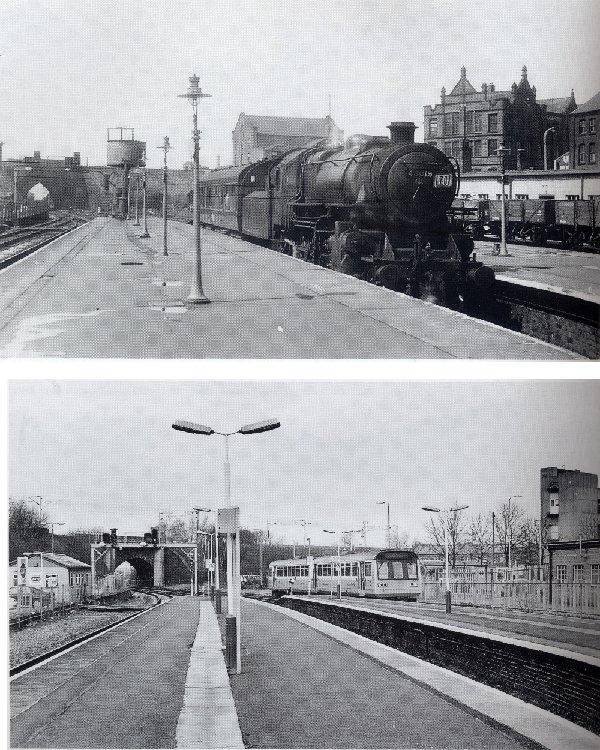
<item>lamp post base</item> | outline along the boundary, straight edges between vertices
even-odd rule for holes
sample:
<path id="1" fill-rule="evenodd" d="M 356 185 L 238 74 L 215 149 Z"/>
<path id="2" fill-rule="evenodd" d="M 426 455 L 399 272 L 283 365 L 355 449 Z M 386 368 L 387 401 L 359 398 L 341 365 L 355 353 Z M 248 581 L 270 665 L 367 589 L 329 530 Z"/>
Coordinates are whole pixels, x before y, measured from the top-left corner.
<path id="1" fill-rule="evenodd" d="M 192 291 L 187 298 L 187 302 L 191 304 L 207 304 L 211 302 L 205 295 L 201 292 Z"/>
<path id="2" fill-rule="evenodd" d="M 451 592 L 446 590 L 445 595 L 445 609 L 446 613 L 451 613 Z"/>
<path id="3" fill-rule="evenodd" d="M 143 238 L 150 238 L 150 237 L 149 233 L 145 232 L 138 237 Z"/>
<path id="4" fill-rule="evenodd" d="M 137 221 L 133 223 L 133 226 L 140 226 L 140 222 L 138 221 Z"/>

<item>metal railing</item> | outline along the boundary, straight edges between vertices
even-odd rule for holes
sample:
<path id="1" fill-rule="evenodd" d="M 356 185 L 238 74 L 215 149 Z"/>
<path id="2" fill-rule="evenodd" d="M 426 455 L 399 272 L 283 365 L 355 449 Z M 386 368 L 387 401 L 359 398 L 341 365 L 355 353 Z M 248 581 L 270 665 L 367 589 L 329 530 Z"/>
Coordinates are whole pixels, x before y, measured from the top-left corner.
<path id="1" fill-rule="evenodd" d="M 577 613 L 600 614 L 600 584 L 569 582 L 561 583 L 553 582 L 551 588 L 549 582 L 527 581 L 497 582 L 480 583 L 455 581 L 450 584 L 453 604 L 496 607 L 507 609 L 557 611 Z M 430 603 L 444 603 L 445 585 L 441 582 L 433 582 L 423 581 L 422 601 Z"/>

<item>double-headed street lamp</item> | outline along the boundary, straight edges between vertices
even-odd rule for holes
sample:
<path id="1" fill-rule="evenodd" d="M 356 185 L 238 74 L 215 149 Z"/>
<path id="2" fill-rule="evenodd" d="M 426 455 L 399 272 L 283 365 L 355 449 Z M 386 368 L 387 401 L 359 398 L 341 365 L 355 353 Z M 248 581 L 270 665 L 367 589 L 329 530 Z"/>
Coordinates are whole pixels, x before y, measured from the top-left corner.
<path id="1" fill-rule="evenodd" d="M 233 538 L 233 533 L 228 532 L 227 557 L 227 587 L 229 616 L 233 615 L 236 619 L 236 653 L 237 673 L 241 672 L 241 623 L 241 614 L 240 589 L 241 585 L 240 568 L 240 536 L 239 528 L 235 534 L 235 553 L 229 540 Z M 224 443 L 225 455 L 224 466 L 226 493 L 226 506 L 231 507 L 230 465 L 229 458 L 229 438 L 234 434 L 248 435 L 261 433 L 277 429 L 281 426 L 279 421 L 273 420 L 268 420 L 246 425 L 232 432 L 219 432 L 208 426 L 187 421 L 179 421 L 172 423 L 173 429 L 191 434 L 209 436 L 216 434 L 224 437 Z M 216 554 L 216 569 L 218 569 L 218 544 Z M 218 521 L 215 532 L 218 536 Z M 234 568 L 235 570 L 235 588 L 234 585 Z"/>
<path id="2" fill-rule="evenodd" d="M 451 513 L 456 513 L 469 507 L 468 505 L 461 505 L 444 510 L 431 506 L 422 506 L 422 510 L 434 513 L 438 513 L 441 515 L 444 532 L 445 556 L 445 587 L 446 585 L 445 598 L 446 612 L 451 613 L 451 597 L 449 571 L 449 526 Z"/>
<path id="3" fill-rule="evenodd" d="M 194 73 L 189 79 L 190 85 L 188 91 L 184 94 L 178 95 L 182 98 L 187 98 L 191 103 L 193 111 L 193 141 L 194 145 L 193 160 L 193 219 L 195 243 L 195 266 L 191 289 L 187 301 L 194 304 L 205 304 L 210 302 L 203 292 L 202 283 L 201 258 L 201 238 L 199 192 L 199 148 L 200 134 L 197 117 L 198 100 L 202 98 L 210 98 L 210 94 L 203 93 L 199 86 L 199 77 Z"/>

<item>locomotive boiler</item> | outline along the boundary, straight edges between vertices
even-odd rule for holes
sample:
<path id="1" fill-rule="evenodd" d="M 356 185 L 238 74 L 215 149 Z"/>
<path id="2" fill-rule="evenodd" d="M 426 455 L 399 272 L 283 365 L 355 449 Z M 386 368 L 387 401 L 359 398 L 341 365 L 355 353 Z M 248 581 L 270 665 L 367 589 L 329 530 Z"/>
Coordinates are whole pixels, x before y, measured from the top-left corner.
<path id="1" fill-rule="evenodd" d="M 204 177 L 201 186 L 201 215 L 206 223 L 231 229 L 235 227 L 243 235 L 268 241 L 277 249 L 390 288 L 455 308 L 474 309 L 483 307 L 493 293 L 494 273 L 474 258 L 472 237 L 464 232 L 451 232 L 447 216 L 459 186 L 458 166 L 435 147 L 414 142 L 414 123 L 396 122 L 389 126 L 391 137 L 358 135 L 350 137 L 343 146 L 332 147 L 323 142 L 243 167 L 218 170 Z"/>

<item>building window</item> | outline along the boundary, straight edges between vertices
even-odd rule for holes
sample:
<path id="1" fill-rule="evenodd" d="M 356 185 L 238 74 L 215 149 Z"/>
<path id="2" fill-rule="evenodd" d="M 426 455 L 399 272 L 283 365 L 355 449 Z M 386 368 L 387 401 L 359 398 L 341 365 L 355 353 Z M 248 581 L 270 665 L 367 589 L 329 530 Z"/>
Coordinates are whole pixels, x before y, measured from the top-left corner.
<path id="1" fill-rule="evenodd" d="M 489 194 L 485 193 L 480 193 L 479 195 L 478 193 L 478 198 L 481 199 L 487 200 L 489 198 Z"/>
<path id="2" fill-rule="evenodd" d="M 451 142 L 447 141 L 443 143 L 443 151 L 446 156 L 450 156 L 451 154 Z"/>
<path id="3" fill-rule="evenodd" d="M 596 119 L 597 118 L 593 117 L 589 119 L 589 133 L 591 134 L 595 134 L 596 132 Z"/>
<path id="4" fill-rule="evenodd" d="M 451 146 L 451 156 L 456 157 L 454 158 L 459 158 L 461 154 L 461 148 L 460 141 L 452 141 Z"/>
<path id="5" fill-rule="evenodd" d="M 474 112 L 473 115 L 473 132 L 478 133 L 482 132 L 481 117 L 481 113 L 479 112 Z"/>
<path id="6" fill-rule="evenodd" d="M 558 583 L 565 583 L 567 580 L 567 565 L 556 565 L 556 579 Z"/>
<path id="7" fill-rule="evenodd" d="M 584 564 L 575 564 L 573 567 L 573 582 L 583 582 L 584 578 Z"/>
<path id="8" fill-rule="evenodd" d="M 429 133 L 430 137 L 437 137 L 438 133 L 438 122 L 437 118 L 432 118 L 429 123 Z"/>
<path id="9" fill-rule="evenodd" d="M 482 155 L 482 144 L 481 140 L 475 140 L 473 143 L 473 155 L 476 157 L 481 157 Z"/>
<path id="10" fill-rule="evenodd" d="M 554 541 L 558 540 L 558 526 L 555 524 L 553 524 L 548 527 L 548 539 L 552 541 Z"/>
<path id="11" fill-rule="evenodd" d="M 529 194 L 516 194 L 516 199 L 521 200 L 525 200 L 529 199 Z"/>
<path id="12" fill-rule="evenodd" d="M 493 133 L 498 133 L 498 113 L 490 113 L 488 116 L 488 132 Z"/>
<path id="13" fill-rule="evenodd" d="M 586 163 L 585 144 L 580 144 L 578 147 L 578 164 L 584 164 Z"/>
<path id="14" fill-rule="evenodd" d="M 579 135 L 584 135 L 586 131 L 586 123 L 585 119 L 580 119 L 578 122 L 578 131 Z"/>
<path id="15" fill-rule="evenodd" d="M 446 116 L 445 121 L 445 134 L 450 135 L 457 135 L 459 131 L 459 113 L 453 112 Z"/>
<path id="16" fill-rule="evenodd" d="M 600 564 L 596 563 L 591 564 L 591 572 L 590 570 L 591 578 L 591 583 L 596 583 L 596 584 L 600 583 Z"/>
<path id="17" fill-rule="evenodd" d="M 488 148 L 488 156 L 497 156 L 498 142 L 496 139 L 490 139 L 492 140 L 488 140 L 487 144 Z"/>
<path id="18" fill-rule="evenodd" d="M 595 164 L 596 162 L 596 143 L 594 142 L 590 142 L 588 148 L 589 155 L 588 160 L 589 164 Z"/>
<path id="19" fill-rule="evenodd" d="M 470 111 L 466 113 L 466 129 L 467 133 L 471 133 L 474 132 L 473 129 L 473 118 L 474 112 Z"/>
<path id="20" fill-rule="evenodd" d="M 540 194 L 539 197 L 540 200 L 553 200 L 555 199 L 555 195 L 553 194 Z"/>

